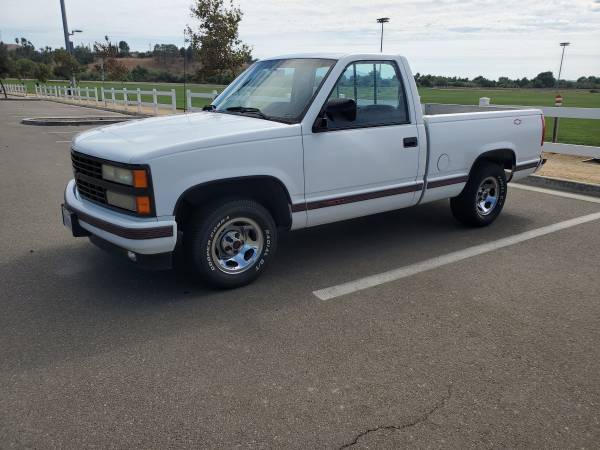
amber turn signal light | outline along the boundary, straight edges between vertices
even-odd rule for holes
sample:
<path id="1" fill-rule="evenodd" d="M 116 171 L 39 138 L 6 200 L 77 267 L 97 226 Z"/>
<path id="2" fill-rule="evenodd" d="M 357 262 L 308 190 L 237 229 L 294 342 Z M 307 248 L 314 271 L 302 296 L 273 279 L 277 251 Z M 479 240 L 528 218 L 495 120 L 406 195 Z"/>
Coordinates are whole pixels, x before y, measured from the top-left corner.
<path id="1" fill-rule="evenodd" d="M 136 209 L 138 214 L 150 214 L 151 210 L 150 198 L 147 196 L 140 196 L 136 197 Z"/>
<path id="2" fill-rule="evenodd" d="M 132 171 L 133 173 L 133 183 L 134 187 L 139 188 L 147 188 L 148 186 L 148 179 L 146 170 L 141 169 L 137 169 Z"/>

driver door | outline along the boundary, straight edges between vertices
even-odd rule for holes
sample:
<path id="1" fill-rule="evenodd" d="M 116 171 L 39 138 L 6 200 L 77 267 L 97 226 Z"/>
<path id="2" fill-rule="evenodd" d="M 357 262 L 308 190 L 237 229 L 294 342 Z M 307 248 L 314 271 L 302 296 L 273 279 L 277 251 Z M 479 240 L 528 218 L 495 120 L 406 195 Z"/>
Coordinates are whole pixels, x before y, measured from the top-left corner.
<path id="1" fill-rule="evenodd" d="M 401 74 L 395 60 L 353 62 L 347 66 L 327 99 L 353 99 L 358 107 L 355 119 L 339 116 L 327 116 L 327 128 L 320 130 L 303 130 L 303 137 L 305 157 L 305 190 L 308 225 L 316 225 L 406 207 L 413 204 L 422 187 L 422 183 L 416 183 L 419 159 L 419 142 L 416 124 L 411 120 Z"/>

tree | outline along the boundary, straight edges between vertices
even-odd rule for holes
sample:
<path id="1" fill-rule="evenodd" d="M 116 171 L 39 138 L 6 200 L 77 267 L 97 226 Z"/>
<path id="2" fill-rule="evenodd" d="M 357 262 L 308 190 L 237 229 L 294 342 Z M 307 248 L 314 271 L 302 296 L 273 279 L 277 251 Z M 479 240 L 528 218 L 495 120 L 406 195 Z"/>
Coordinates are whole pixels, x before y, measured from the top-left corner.
<path id="1" fill-rule="evenodd" d="M 484 87 L 493 87 L 495 84 L 495 82 L 484 77 L 480 75 L 480 76 L 474 78 L 473 81 L 477 86 Z"/>
<path id="2" fill-rule="evenodd" d="M 154 48 L 153 55 L 156 61 L 161 64 L 166 64 L 169 62 L 173 62 L 179 55 L 179 49 L 173 44 L 156 44 Z"/>
<path id="3" fill-rule="evenodd" d="M 52 74 L 52 70 L 51 69 L 48 65 L 43 63 L 40 63 L 35 66 L 34 76 L 38 81 L 42 83 L 46 83 L 49 78 L 50 78 Z"/>
<path id="4" fill-rule="evenodd" d="M 29 59 L 21 58 L 16 61 L 16 70 L 18 78 L 20 79 L 29 77 L 33 75 L 36 68 L 36 63 Z"/>
<path id="5" fill-rule="evenodd" d="M 76 75 L 84 70 L 82 66 L 78 63 L 76 59 L 64 49 L 56 49 L 54 53 L 53 59 L 55 64 L 54 69 L 54 74 L 58 77 L 66 79 L 70 79 Z"/>
<path id="6" fill-rule="evenodd" d="M 118 44 L 119 54 L 122 58 L 123 57 L 129 56 L 130 50 L 130 48 L 126 41 L 120 41 Z"/>
<path id="7" fill-rule="evenodd" d="M 8 98 L 5 87 L 1 79 L 7 77 L 11 71 L 11 65 L 13 64 L 12 60 L 9 55 L 7 47 L 4 43 L 0 41 L 0 86 L 2 89 L 5 98 Z"/>
<path id="8" fill-rule="evenodd" d="M 197 71 L 197 78 L 201 81 L 218 78 L 233 78 L 241 68 L 243 64 L 251 60 L 251 48 L 239 39 L 238 30 L 243 14 L 240 8 L 233 5 L 232 0 L 225 6 L 225 0 L 195 0 L 191 8 L 192 17 L 199 21 L 196 32 L 188 25 L 186 31 L 203 67 Z"/>
<path id="9" fill-rule="evenodd" d="M 73 55 L 81 65 L 87 65 L 94 62 L 94 56 L 90 48 L 83 45 L 79 45 L 73 48 Z"/>
<path id="10" fill-rule="evenodd" d="M 129 79 L 132 81 L 140 81 L 144 82 L 146 81 L 150 81 L 150 73 L 148 69 L 139 65 L 137 65 L 130 71 L 129 75 Z"/>
<path id="11" fill-rule="evenodd" d="M 105 72 L 109 80 L 122 81 L 126 79 L 128 74 L 128 69 L 121 63 L 116 60 L 119 50 L 118 46 L 111 43 L 107 35 L 105 38 L 105 42 L 96 42 L 94 45 L 94 50 L 101 60 L 100 66 L 96 66 L 97 69 L 102 72 L 104 78 Z"/>
<path id="12" fill-rule="evenodd" d="M 551 71 L 539 73 L 532 81 L 533 83 L 533 87 L 538 88 L 551 88 L 555 86 L 556 80 L 553 75 L 554 74 Z"/>
<path id="13" fill-rule="evenodd" d="M 15 38 L 15 42 L 17 46 L 15 50 L 15 55 L 20 58 L 34 59 L 36 57 L 36 53 L 34 45 L 30 41 L 23 37 L 19 38 L 21 39 Z"/>

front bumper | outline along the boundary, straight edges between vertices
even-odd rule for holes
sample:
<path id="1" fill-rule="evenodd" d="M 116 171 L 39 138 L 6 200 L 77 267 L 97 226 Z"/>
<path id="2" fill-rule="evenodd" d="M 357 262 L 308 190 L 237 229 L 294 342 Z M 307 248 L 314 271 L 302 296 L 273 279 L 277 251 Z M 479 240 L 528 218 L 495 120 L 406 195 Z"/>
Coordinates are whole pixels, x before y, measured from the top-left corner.
<path id="1" fill-rule="evenodd" d="M 75 181 L 71 180 L 66 187 L 64 196 L 65 200 L 64 206 L 76 219 L 71 227 L 74 235 L 79 236 L 88 234 L 99 239 L 90 239 L 96 243 L 101 240 L 118 248 L 140 255 L 153 255 L 173 252 L 177 242 L 177 225 L 174 218 L 161 219 L 153 218 L 143 218 L 133 217 L 118 213 L 80 198 L 76 190 Z"/>

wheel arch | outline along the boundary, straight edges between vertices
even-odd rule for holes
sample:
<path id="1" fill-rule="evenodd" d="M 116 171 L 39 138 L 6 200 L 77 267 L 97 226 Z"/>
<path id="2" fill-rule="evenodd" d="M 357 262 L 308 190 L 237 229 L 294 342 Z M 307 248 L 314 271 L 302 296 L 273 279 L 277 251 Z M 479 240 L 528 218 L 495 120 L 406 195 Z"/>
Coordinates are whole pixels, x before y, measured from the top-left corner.
<path id="1" fill-rule="evenodd" d="M 516 166 L 516 155 L 514 150 L 509 148 L 501 148 L 497 149 L 489 150 L 480 154 L 473 163 L 469 172 L 469 177 L 479 165 L 484 161 L 491 162 L 498 164 L 511 174 L 511 176 Z"/>
<path id="2" fill-rule="evenodd" d="M 274 176 L 264 175 L 256 175 L 254 176 L 245 176 L 209 181 L 192 186 L 185 190 L 179 197 L 174 207 L 173 214 L 179 226 L 183 228 L 185 221 L 190 214 L 199 207 L 220 198 L 251 198 L 264 206 L 272 216 L 277 226 L 281 228 L 290 228 L 292 223 L 291 210 L 291 198 L 288 190 L 282 181 Z"/>

